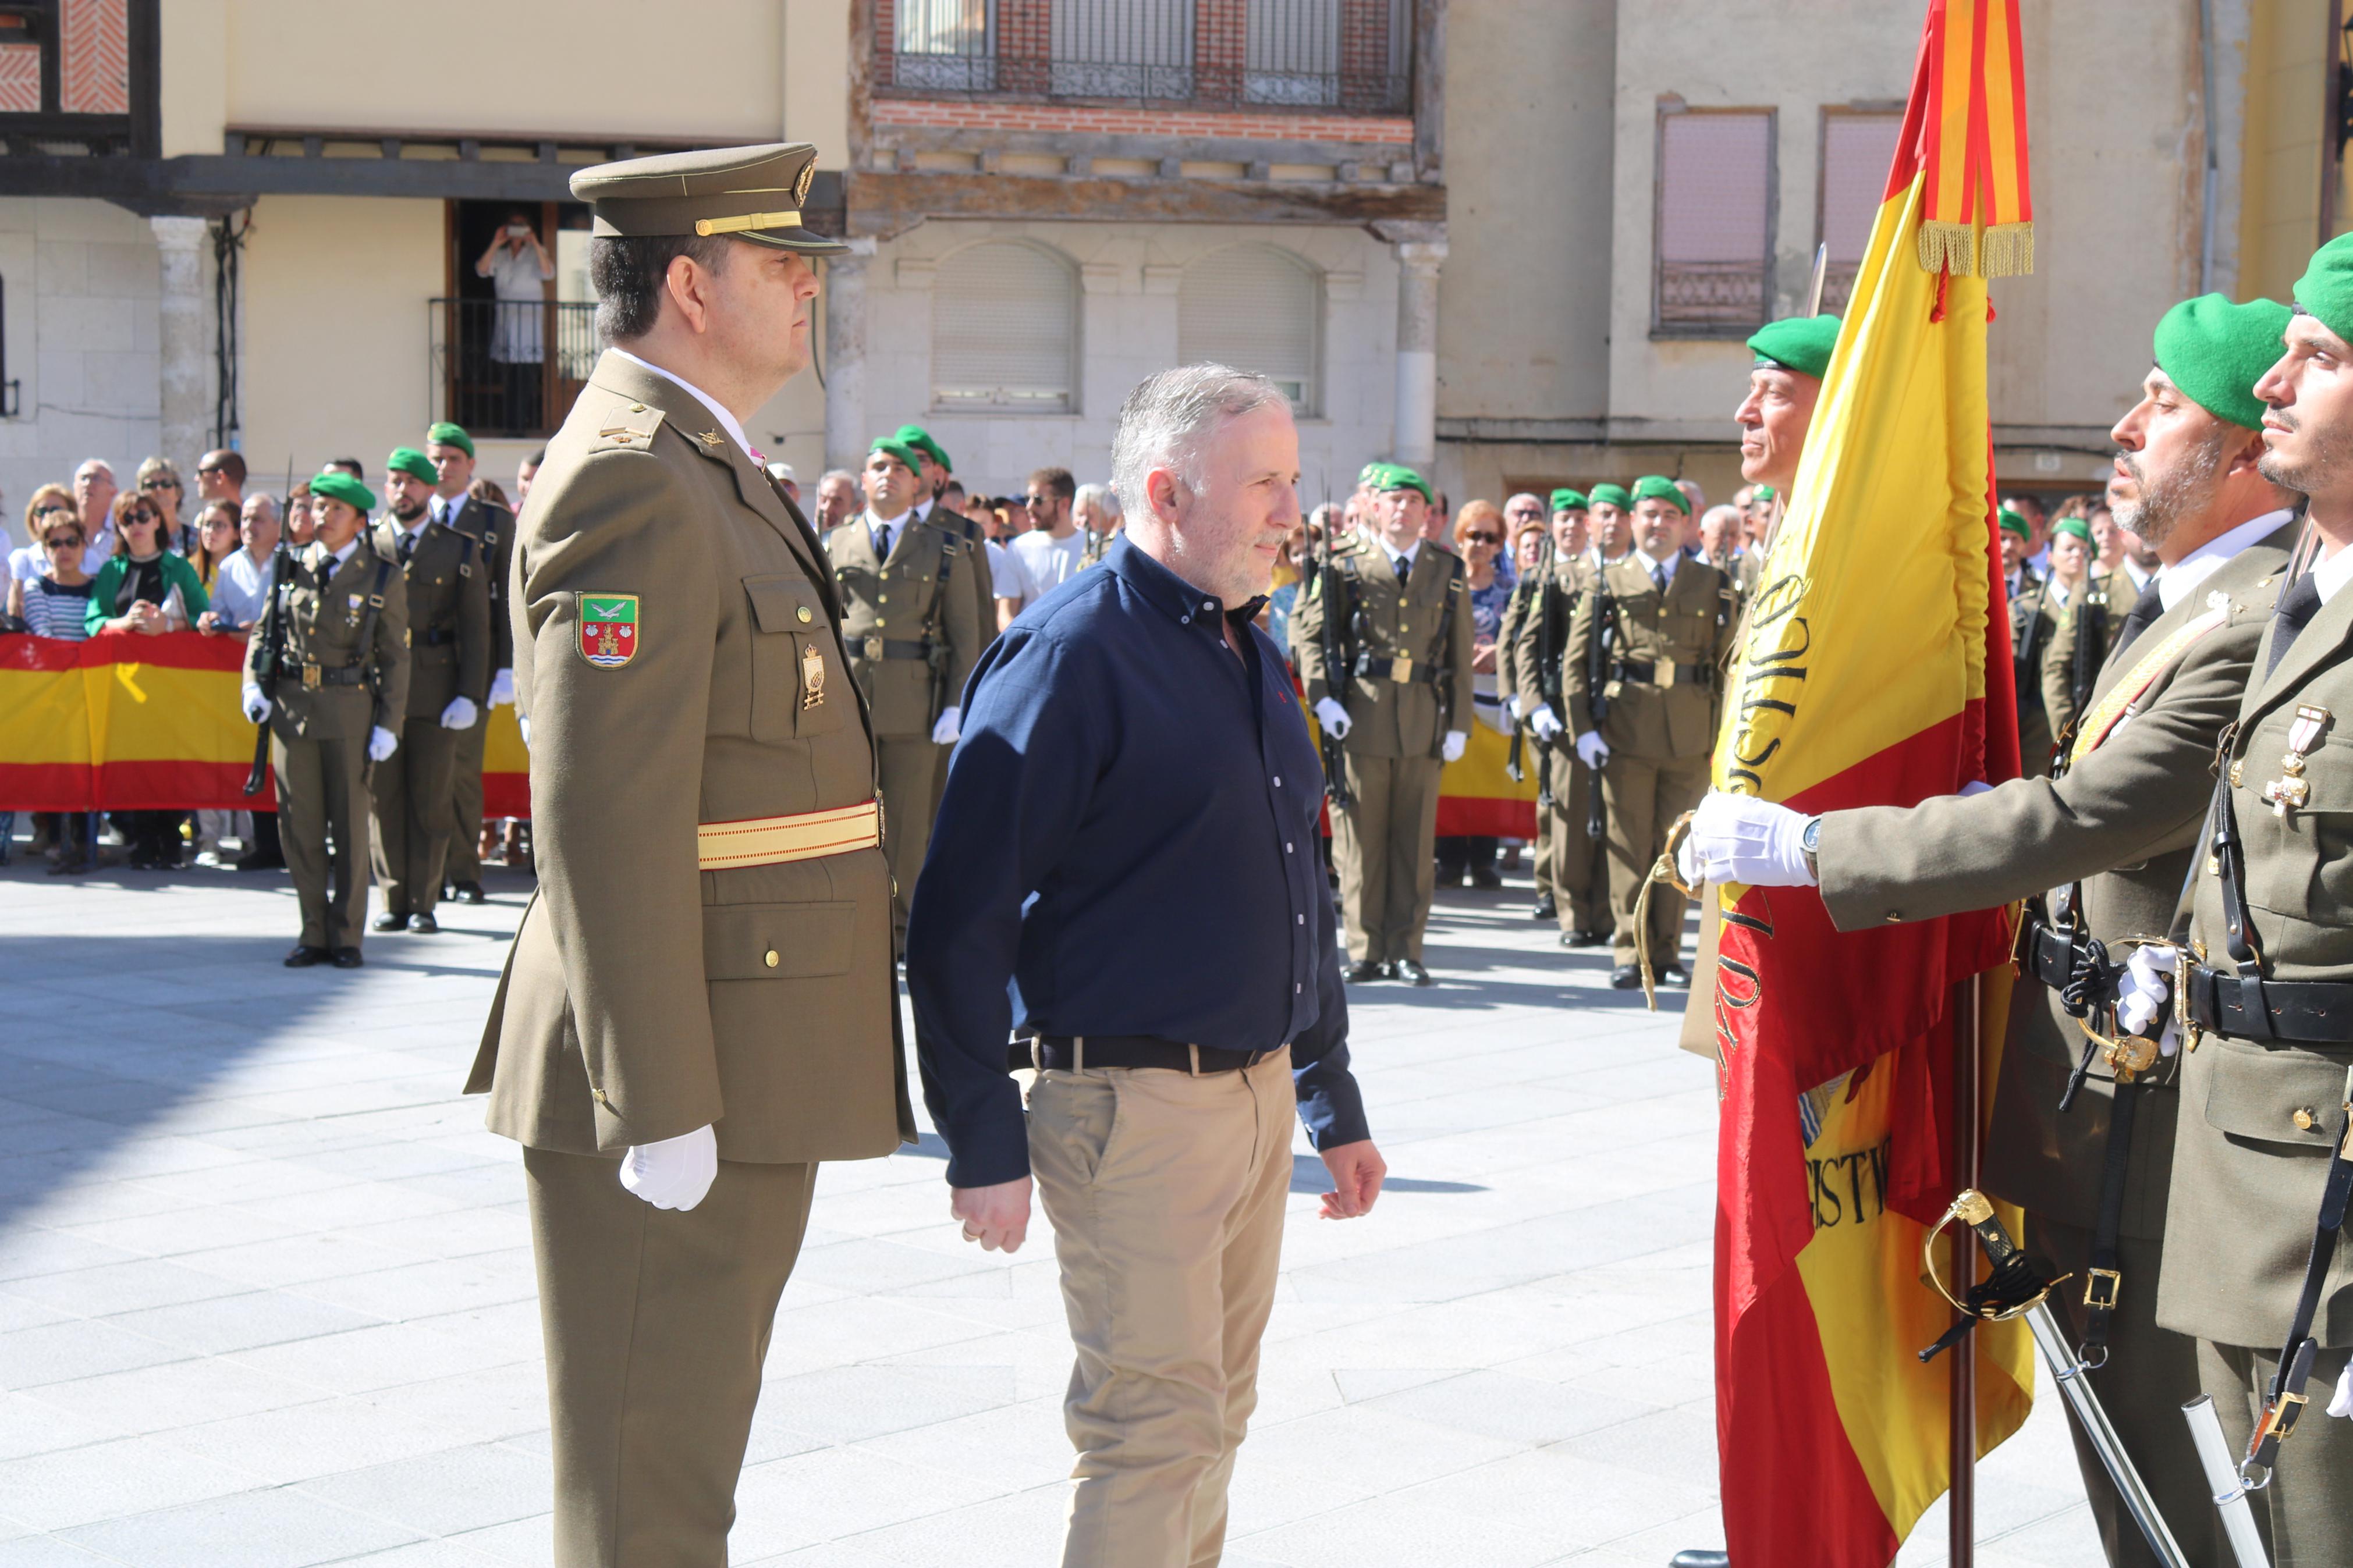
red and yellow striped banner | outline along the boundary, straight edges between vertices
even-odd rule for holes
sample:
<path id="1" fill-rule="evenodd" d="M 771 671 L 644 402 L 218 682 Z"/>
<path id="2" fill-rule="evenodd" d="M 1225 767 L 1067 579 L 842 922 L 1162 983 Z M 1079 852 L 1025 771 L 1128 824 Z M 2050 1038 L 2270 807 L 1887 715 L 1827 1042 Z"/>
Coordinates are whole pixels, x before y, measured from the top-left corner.
<path id="1" fill-rule="evenodd" d="M 1915 247 L 1922 266 L 1927 271 L 1990 277 L 2031 273 L 2033 260 L 2031 199 L 2020 19 L 2016 0 L 1933 0 L 1924 39 L 1922 70 L 1928 132 L 1921 147 L 1922 209 Z"/>

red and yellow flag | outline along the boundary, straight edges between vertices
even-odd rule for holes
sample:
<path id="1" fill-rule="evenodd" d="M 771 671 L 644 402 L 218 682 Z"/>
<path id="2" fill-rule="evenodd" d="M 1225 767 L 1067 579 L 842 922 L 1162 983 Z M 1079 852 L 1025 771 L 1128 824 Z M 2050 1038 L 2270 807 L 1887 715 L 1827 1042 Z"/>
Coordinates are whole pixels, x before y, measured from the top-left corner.
<path id="1" fill-rule="evenodd" d="M 1919 1278 L 1922 1238 L 1957 1185 L 1950 1130 L 1956 984 L 2005 965 L 2010 933 L 2000 911 L 1837 932 L 1814 889 L 1724 889 L 1715 1007 L 1721 1074 L 1715 1341 L 1723 1502 L 1732 1562 L 1884 1568 L 1921 1513 L 1948 1485 L 1949 1371 L 1915 1358 L 1951 1322 L 1950 1310 Z M 1815 412 L 1790 501 L 1754 595 L 1715 760 L 1715 785 L 1815 812 L 1866 805 L 1905 805 L 2018 772 L 2014 703 L 1993 505 L 1986 360 L 1987 274 L 2021 270 L 2031 260 L 2015 0 L 1931 0 L 1905 123 L 1884 198 Z M 2031 1402 L 2031 1347 L 2010 1324 L 1978 1331 L 1979 1452 L 2015 1431 Z M 1993 975 L 1978 1014 L 1998 1032 L 2008 980 Z"/>

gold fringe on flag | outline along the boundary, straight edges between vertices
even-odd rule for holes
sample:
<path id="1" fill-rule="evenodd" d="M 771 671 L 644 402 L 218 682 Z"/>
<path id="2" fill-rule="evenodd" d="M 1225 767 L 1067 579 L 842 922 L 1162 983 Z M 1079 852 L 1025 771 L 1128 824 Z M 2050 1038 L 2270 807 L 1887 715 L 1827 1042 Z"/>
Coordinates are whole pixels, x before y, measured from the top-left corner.
<path id="1" fill-rule="evenodd" d="M 1918 253 L 1921 267 L 1929 273 L 1948 272 L 1956 276 L 1972 276 L 1977 270 L 1976 230 L 1968 223 L 1923 221 L 1918 227 Z"/>
<path id="2" fill-rule="evenodd" d="M 1994 277 L 2027 275 L 2032 272 L 2034 257 L 2033 228 L 2031 221 L 1994 225 L 1982 231 L 1981 256 L 1984 276 Z"/>

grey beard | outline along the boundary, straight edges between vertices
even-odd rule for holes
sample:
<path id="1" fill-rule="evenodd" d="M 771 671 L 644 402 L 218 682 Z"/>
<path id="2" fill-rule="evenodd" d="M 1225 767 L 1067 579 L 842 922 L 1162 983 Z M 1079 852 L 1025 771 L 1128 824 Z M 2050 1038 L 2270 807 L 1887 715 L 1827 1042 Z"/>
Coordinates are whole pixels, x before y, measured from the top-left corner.
<path id="1" fill-rule="evenodd" d="M 2131 456 L 2126 458 L 2126 466 L 2142 484 L 2139 500 L 2112 505 L 2113 521 L 2155 551 L 2177 530 L 2184 517 L 2201 510 L 2211 497 L 2221 469 L 2227 432 L 2219 432 L 2152 484 Z"/>

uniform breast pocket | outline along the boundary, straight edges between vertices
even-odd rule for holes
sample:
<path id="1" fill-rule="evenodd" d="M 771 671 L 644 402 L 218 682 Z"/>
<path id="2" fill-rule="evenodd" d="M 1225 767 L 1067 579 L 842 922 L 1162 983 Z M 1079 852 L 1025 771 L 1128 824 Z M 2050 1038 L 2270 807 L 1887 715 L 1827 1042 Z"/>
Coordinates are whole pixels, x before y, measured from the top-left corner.
<path id="1" fill-rule="evenodd" d="M 2233 803 L 2245 855 L 2249 900 L 2256 908 L 2307 921 L 2319 910 L 2334 924 L 2337 912 L 2353 904 L 2353 742 L 2326 741 L 2304 756 L 2300 776 L 2286 769 L 2288 715 L 2261 728 L 2242 753 L 2242 786 L 2233 792 Z M 2284 816 L 2273 811 L 2263 792 L 2276 784 L 2293 805 Z M 2304 786 L 2299 804 L 2294 784 L 2300 781 Z"/>
<path id="2" fill-rule="evenodd" d="M 855 701 L 839 658 L 818 587 L 802 576 L 780 574 L 748 577 L 743 581 L 754 612 L 751 733 L 755 742 L 780 742 L 829 732 L 842 726 L 844 706 Z"/>

